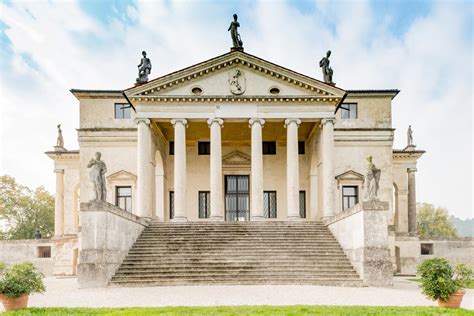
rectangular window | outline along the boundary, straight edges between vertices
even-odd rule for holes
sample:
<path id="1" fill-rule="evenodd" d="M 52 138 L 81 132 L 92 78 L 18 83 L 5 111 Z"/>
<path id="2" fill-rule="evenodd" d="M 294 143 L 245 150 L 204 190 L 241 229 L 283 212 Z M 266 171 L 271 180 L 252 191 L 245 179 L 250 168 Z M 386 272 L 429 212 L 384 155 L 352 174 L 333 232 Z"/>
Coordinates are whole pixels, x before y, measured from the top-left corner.
<path id="1" fill-rule="evenodd" d="M 174 191 L 170 191 L 169 194 L 169 207 L 170 215 L 170 219 L 173 219 L 174 217 Z"/>
<path id="2" fill-rule="evenodd" d="M 340 108 L 341 108 L 341 118 L 344 119 L 356 119 L 357 117 L 357 103 L 343 103 Z"/>
<path id="3" fill-rule="evenodd" d="M 115 119 L 130 119 L 131 117 L 131 107 L 129 104 L 125 103 L 115 103 Z"/>
<path id="4" fill-rule="evenodd" d="M 201 155 L 210 155 L 210 142 L 204 141 L 199 141 L 198 144 L 198 154 Z"/>
<path id="5" fill-rule="evenodd" d="M 300 155 L 304 155 L 305 153 L 305 142 L 303 141 L 298 141 L 298 152 Z"/>
<path id="6" fill-rule="evenodd" d="M 210 216 L 210 191 L 199 191 L 199 218 L 209 218 Z"/>
<path id="7" fill-rule="evenodd" d="M 276 142 L 274 141 L 263 141 L 262 143 L 262 147 L 263 155 L 276 155 Z"/>
<path id="8" fill-rule="evenodd" d="M 38 253 L 38 258 L 51 258 L 51 246 L 39 246 L 37 247 Z"/>
<path id="9" fill-rule="evenodd" d="M 422 243 L 420 244 L 421 248 L 421 255 L 433 255 L 434 253 L 433 248 L 433 244 L 431 243 Z"/>
<path id="10" fill-rule="evenodd" d="M 358 203 L 358 187 L 356 186 L 344 186 L 342 187 L 343 205 L 343 210 L 348 209 L 352 207 L 356 204 Z"/>
<path id="11" fill-rule="evenodd" d="M 132 212 L 132 190 L 131 186 L 119 186 L 117 187 L 116 188 L 116 206 L 117 206 L 126 211 L 131 212 Z"/>
<path id="12" fill-rule="evenodd" d="M 305 191 L 299 191 L 299 208 L 300 218 L 306 218 L 306 196 Z"/>
<path id="13" fill-rule="evenodd" d="M 276 191 L 264 191 L 264 216 L 267 218 L 277 218 L 277 206 Z"/>
<path id="14" fill-rule="evenodd" d="M 170 141 L 169 144 L 169 155 L 174 155 L 174 141 Z"/>

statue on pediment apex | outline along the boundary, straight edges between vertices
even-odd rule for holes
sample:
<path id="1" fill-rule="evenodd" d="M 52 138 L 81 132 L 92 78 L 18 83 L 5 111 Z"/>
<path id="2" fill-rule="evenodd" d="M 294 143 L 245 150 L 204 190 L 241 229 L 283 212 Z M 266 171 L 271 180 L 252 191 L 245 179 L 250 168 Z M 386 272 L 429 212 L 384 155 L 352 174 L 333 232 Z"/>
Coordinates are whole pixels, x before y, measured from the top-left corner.
<path id="1" fill-rule="evenodd" d="M 229 32 L 230 30 L 232 40 L 233 42 L 233 47 L 231 48 L 243 48 L 243 43 L 241 39 L 240 35 L 238 32 L 238 27 L 240 27 L 240 25 L 238 21 L 237 22 L 238 17 L 237 14 L 235 14 L 233 15 L 234 21 L 232 21 L 228 29 Z"/>
<path id="2" fill-rule="evenodd" d="M 152 65 L 150 59 L 146 57 L 147 55 L 145 51 L 143 51 L 142 54 L 141 62 L 140 63 L 137 67 L 138 67 L 138 78 L 136 79 L 136 83 L 139 84 L 148 82 L 148 76 L 151 72 Z"/>
<path id="3" fill-rule="evenodd" d="M 61 124 L 59 124 L 57 125 L 58 133 L 56 147 L 59 147 L 64 148 L 64 140 L 62 135 Z"/>
<path id="4" fill-rule="evenodd" d="M 413 146 L 413 132 L 410 124 L 407 131 L 407 146 Z"/>
<path id="5" fill-rule="evenodd" d="M 336 85 L 333 81 L 333 71 L 331 67 L 330 66 L 330 62 L 329 58 L 331 54 L 331 50 L 328 50 L 326 56 L 324 57 L 320 60 L 319 65 L 322 69 L 323 77 L 324 82 L 331 85 Z"/>

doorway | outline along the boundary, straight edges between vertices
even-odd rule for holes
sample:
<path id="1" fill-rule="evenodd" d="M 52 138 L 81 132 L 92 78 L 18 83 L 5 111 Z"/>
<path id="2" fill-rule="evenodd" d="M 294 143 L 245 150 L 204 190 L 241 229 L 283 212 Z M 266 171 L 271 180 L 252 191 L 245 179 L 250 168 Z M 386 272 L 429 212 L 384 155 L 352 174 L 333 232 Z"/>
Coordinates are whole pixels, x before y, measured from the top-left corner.
<path id="1" fill-rule="evenodd" d="M 249 219 L 249 177 L 248 175 L 225 175 L 225 217 L 226 221 L 248 221 Z"/>

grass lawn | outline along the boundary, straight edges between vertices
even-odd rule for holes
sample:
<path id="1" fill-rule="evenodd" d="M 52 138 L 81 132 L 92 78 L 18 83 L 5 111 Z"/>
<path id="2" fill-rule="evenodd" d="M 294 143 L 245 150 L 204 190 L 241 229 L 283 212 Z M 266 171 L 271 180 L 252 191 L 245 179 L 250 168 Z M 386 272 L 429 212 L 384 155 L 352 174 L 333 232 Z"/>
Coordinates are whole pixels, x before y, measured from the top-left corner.
<path id="1" fill-rule="evenodd" d="M 473 289 L 474 289 L 474 281 L 473 281 L 469 283 L 466 288 Z M 417 278 L 412 278 L 408 279 L 408 280 L 416 282 L 421 282 L 421 280 Z"/>
<path id="2" fill-rule="evenodd" d="M 461 309 L 456 310 L 442 309 L 435 307 L 379 307 L 357 306 L 308 306 L 298 305 L 296 306 L 235 306 L 213 307 L 174 307 L 152 308 L 48 308 L 31 308 L 3 314 L 8 316 L 17 315 L 49 315 L 53 316 L 68 315 L 165 315 L 169 316 L 206 315 L 214 316 L 215 315 L 235 316 L 252 315 L 269 315 L 273 316 L 286 315 L 390 315 L 474 315 L 472 311 Z"/>

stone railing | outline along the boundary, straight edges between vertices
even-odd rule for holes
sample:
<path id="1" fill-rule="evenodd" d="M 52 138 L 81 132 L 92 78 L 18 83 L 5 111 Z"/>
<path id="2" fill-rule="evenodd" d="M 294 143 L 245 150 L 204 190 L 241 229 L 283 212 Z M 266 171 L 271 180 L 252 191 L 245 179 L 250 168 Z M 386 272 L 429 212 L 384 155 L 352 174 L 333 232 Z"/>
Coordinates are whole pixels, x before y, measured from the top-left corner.
<path id="1" fill-rule="evenodd" d="M 393 270 L 390 256 L 388 236 L 388 202 L 372 201 L 364 201 L 345 211 L 344 211 L 325 221 L 325 223 L 338 241 L 354 267 L 362 279 L 365 285 L 372 286 L 391 286 L 393 282 Z"/>
<path id="2" fill-rule="evenodd" d="M 80 288 L 93 287 L 105 287 L 112 276 L 120 265 L 130 249 L 143 230 L 148 225 L 148 221 L 135 215 L 125 211 L 109 203 L 94 201 L 86 203 L 81 203 L 81 208 L 82 230 L 80 238 L 80 256 L 78 272 L 78 280 Z"/>

